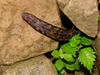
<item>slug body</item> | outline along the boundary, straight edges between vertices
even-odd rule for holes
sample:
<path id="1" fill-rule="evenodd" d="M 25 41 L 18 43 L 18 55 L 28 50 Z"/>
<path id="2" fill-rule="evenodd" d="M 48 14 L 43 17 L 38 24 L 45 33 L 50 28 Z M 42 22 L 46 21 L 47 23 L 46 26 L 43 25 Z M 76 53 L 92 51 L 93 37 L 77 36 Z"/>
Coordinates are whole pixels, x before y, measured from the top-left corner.
<path id="1" fill-rule="evenodd" d="M 57 27 L 48 23 L 44 21 L 29 13 L 22 13 L 22 18 L 33 28 L 44 35 L 57 41 L 66 41 L 75 34 L 75 29 L 73 29 L 73 28 L 68 30 Z"/>

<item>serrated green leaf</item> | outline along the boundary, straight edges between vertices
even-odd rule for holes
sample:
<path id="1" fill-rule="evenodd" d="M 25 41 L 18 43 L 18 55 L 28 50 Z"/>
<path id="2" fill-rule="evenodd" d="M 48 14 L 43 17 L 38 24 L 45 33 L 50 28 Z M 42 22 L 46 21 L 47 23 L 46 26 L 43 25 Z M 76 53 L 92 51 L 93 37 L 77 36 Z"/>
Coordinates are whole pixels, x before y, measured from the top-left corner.
<path id="1" fill-rule="evenodd" d="M 77 47 L 80 43 L 80 38 L 81 38 L 79 34 L 78 34 L 74 36 L 69 40 L 69 44 L 73 47 Z"/>
<path id="2" fill-rule="evenodd" d="M 78 49 L 69 45 L 71 44 L 65 44 L 61 46 L 61 48 L 63 52 L 68 54 L 75 55 L 77 50 Z"/>
<path id="3" fill-rule="evenodd" d="M 91 47 L 89 47 L 81 49 L 79 56 L 79 61 L 82 63 L 80 64 L 84 64 L 82 65 L 87 68 L 90 72 L 91 74 L 92 72 L 92 71 L 95 59 L 96 58 L 95 53 Z"/>
<path id="4" fill-rule="evenodd" d="M 75 60 L 72 55 L 68 54 L 64 54 L 64 59 L 68 62 L 74 62 Z"/>
<path id="5" fill-rule="evenodd" d="M 53 50 L 55 51 L 52 51 L 51 55 L 55 58 L 59 58 L 60 55 L 58 50 Z"/>
<path id="6" fill-rule="evenodd" d="M 57 59 L 59 60 L 56 60 L 55 64 L 54 64 L 57 70 L 60 71 L 65 67 L 63 66 L 65 66 L 63 61 L 61 59 Z"/>
<path id="7" fill-rule="evenodd" d="M 80 70 L 80 64 L 77 62 L 70 64 L 67 63 L 65 64 L 66 68 L 67 69 L 71 71 L 78 70 Z"/>
<path id="8" fill-rule="evenodd" d="M 81 44 L 85 45 L 86 46 L 92 45 L 92 40 L 87 38 L 88 37 L 82 37 L 81 40 Z"/>

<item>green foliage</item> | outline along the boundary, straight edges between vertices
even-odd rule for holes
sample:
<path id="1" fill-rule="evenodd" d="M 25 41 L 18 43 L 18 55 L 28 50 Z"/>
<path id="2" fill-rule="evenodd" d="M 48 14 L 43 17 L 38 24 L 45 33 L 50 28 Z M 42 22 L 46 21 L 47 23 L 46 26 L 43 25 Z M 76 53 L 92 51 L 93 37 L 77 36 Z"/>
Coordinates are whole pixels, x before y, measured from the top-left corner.
<path id="1" fill-rule="evenodd" d="M 61 46 L 62 51 L 67 54 L 75 55 L 76 53 L 77 48 L 70 46 L 69 42 L 68 44 L 65 44 Z"/>
<path id="2" fill-rule="evenodd" d="M 64 62 L 60 59 L 58 59 L 55 63 L 56 69 L 59 71 L 63 69 L 64 67 Z"/>
<path id="3" fill-rule="evenodd" d="M 91 47 L 88 47 L 92 45 L 92 40 L 86 37 L 82 36 L 79 35 L 81 34 L 78 34 L 74 36 L 70 39 L 69 40 L 68 42 L 62 45 L 61 46 L 59 50 L 53 50 L 51 54 L 56 60 L 55 63 L 54 63 L 57 70 L 59 74 L 59 75 L 63 75 L 63 73 L 65 70 L 66 69 L 72 71 L 76 70 L 80 70 L 80 66 L 82 65 L 89 70 L 90 73 L 92 73 L 92 71 L 95 59 L 96 58 L 95 53 Z"/>
<path id="4" fill-rule="evenodd" d="M 63 58 L 68 62 L 74 62 L 75 61 L 74 57 L 70 54 L 62 54 L 65 56 Z"/>
<path id="5" fill-rule="evenodd" d="M 81 40 L 81 44 L 82 44 L 86 46 L 88 46 L 92 44 L 92 40 L 85 37 L 82 37 Z"/>
<path id="6" fill-rule="evenodd" d="M 66 69 L 71 70 L 69 71 L 79 70 L 80 69 L 80 65 L 79 62 L 74 62 L 76 63 L 69 63 L 71 64 L 66 63 L 65 65 Z"/>
<path id="7" fill-rule="evenodd" d="M 69 40 L 69 42 L 70 46 L 75 47 L 77 47 L 78 44 L 79 46 L 80 42 L 80 38 L 81 38 L 79 34 L 74 36 Z"/>
<path id="8" fill-rule="evenodd" d="M 54 58 L 59 58 L 59 51 L 58 50 L 54 50 L 51 54 Z"/>
<path id="9" fill-rule="evenodd" d="M 64 75 L 65 71 L 65 69 L 62 69 L 61 72 L 60 70 L 58 75 Z"/>
<path id="10" fill-rule="evenodd" d="M 79 62 L 80 60 L 81 64 L 85 65 L 83 66 L 86 67 L 90 72 L 91 74 L 92 72 L 92 71 L 94 63 L 96 56 L 94 55 L 95 53 L 91 47 L 89 47 L 81 49 L 79 56 Z"/>

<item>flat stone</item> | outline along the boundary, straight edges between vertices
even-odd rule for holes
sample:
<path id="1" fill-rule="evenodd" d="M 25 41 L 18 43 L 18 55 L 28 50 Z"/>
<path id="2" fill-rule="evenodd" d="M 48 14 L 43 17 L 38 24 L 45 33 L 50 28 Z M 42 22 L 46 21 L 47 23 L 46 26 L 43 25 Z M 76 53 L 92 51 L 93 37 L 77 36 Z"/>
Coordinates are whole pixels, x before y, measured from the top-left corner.
<path id="1" fill-rule="evenodd" d="M 42 55 L 41 56 L 35 57 L 25 61 L 16 63 L 16 64 L 9 66 L 1 66 L 2 70 L 2 74 L 1 72 L 0 75 L 57 75 L 57 73 L 54 67 L 54 66 L 49 59 Z"/>
<path id="2" fill-rule="evenodd" d="M 60 18 L 58 14 L 58 10 L 57 5 L 55 0 L 0 0 L 0 64 L 13 64 L 15 62 L 30 58 L 31 57 L 39 55 L 50 51 L 57 48 L 58 46 L 58 42 L 55 41 L 41 34 L 35 30 L 24 21 L 21 16 L 21 13 L 25 12 L 29 12 L 30 13 L 47 22 L 59 27 L 61 26 L 61 23 Z"/>
<path id="3" fill-rule="evenodd" d="M 91 37 L 95 37 L 97 35 L 98 25 L 98 21 L 97 23 L 98 19 L 98 12 L 97 1 L 95 0 L 66 0 L 66 1 L 64 0 L 60 1 L 62 0 L 58 0 L 58 2 L 60 5 L 61 10 L 62 10 L 67 17 L 69 17 L 69 18 L 78 29 L 84 33 Z M 67 3 L 65 2 L 67 1 Z"/>

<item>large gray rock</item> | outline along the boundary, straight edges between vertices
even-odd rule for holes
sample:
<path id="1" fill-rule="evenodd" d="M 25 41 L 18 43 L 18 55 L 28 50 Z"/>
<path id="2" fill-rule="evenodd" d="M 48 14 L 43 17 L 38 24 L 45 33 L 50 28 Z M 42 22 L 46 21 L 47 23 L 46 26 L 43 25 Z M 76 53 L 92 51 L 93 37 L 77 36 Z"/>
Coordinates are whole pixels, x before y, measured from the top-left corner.
<path id="1" fill-rule="evenodd" d="M 1 66 L 1 67 L 2 73 L 1 71 L 0 75 L 57 75 L 57 73 L 53 65 L 49 59 L 44 56 L 37 56 L 39 57 L 32 58 L 28 60 L 21 62 L 19 62 L 13 65 L 9 66 Z"/>
<path id="2" fill-rule="evenodd" d="M 98 21 L 97 23 L 98 17 L 98 13 L 97 0 L 58 0 L 58 3 L 61 9 L 65 14 L 67 16 L 70 18 L 77 28 L 89 36 L 94 37 L 97 35 L 98 25 Z"/>
<path id="3" fill-rule="evenodd" d="M 41 34 L 28 25 L 22 18 L 21 15 L 21 13 L 25 11 L 30 13 L 49 23 L 50 23 L 59 27 L 61 26 L 61 22 L 58 14 L 57 5 L 55 0 L 0 0 L 0 64 L 9 64 L 26 59 L 27 59 L 31 57 L 39 55 L 50 51 L 58 47 L 58 42 L 56 42 L 45 36 Z"/>

